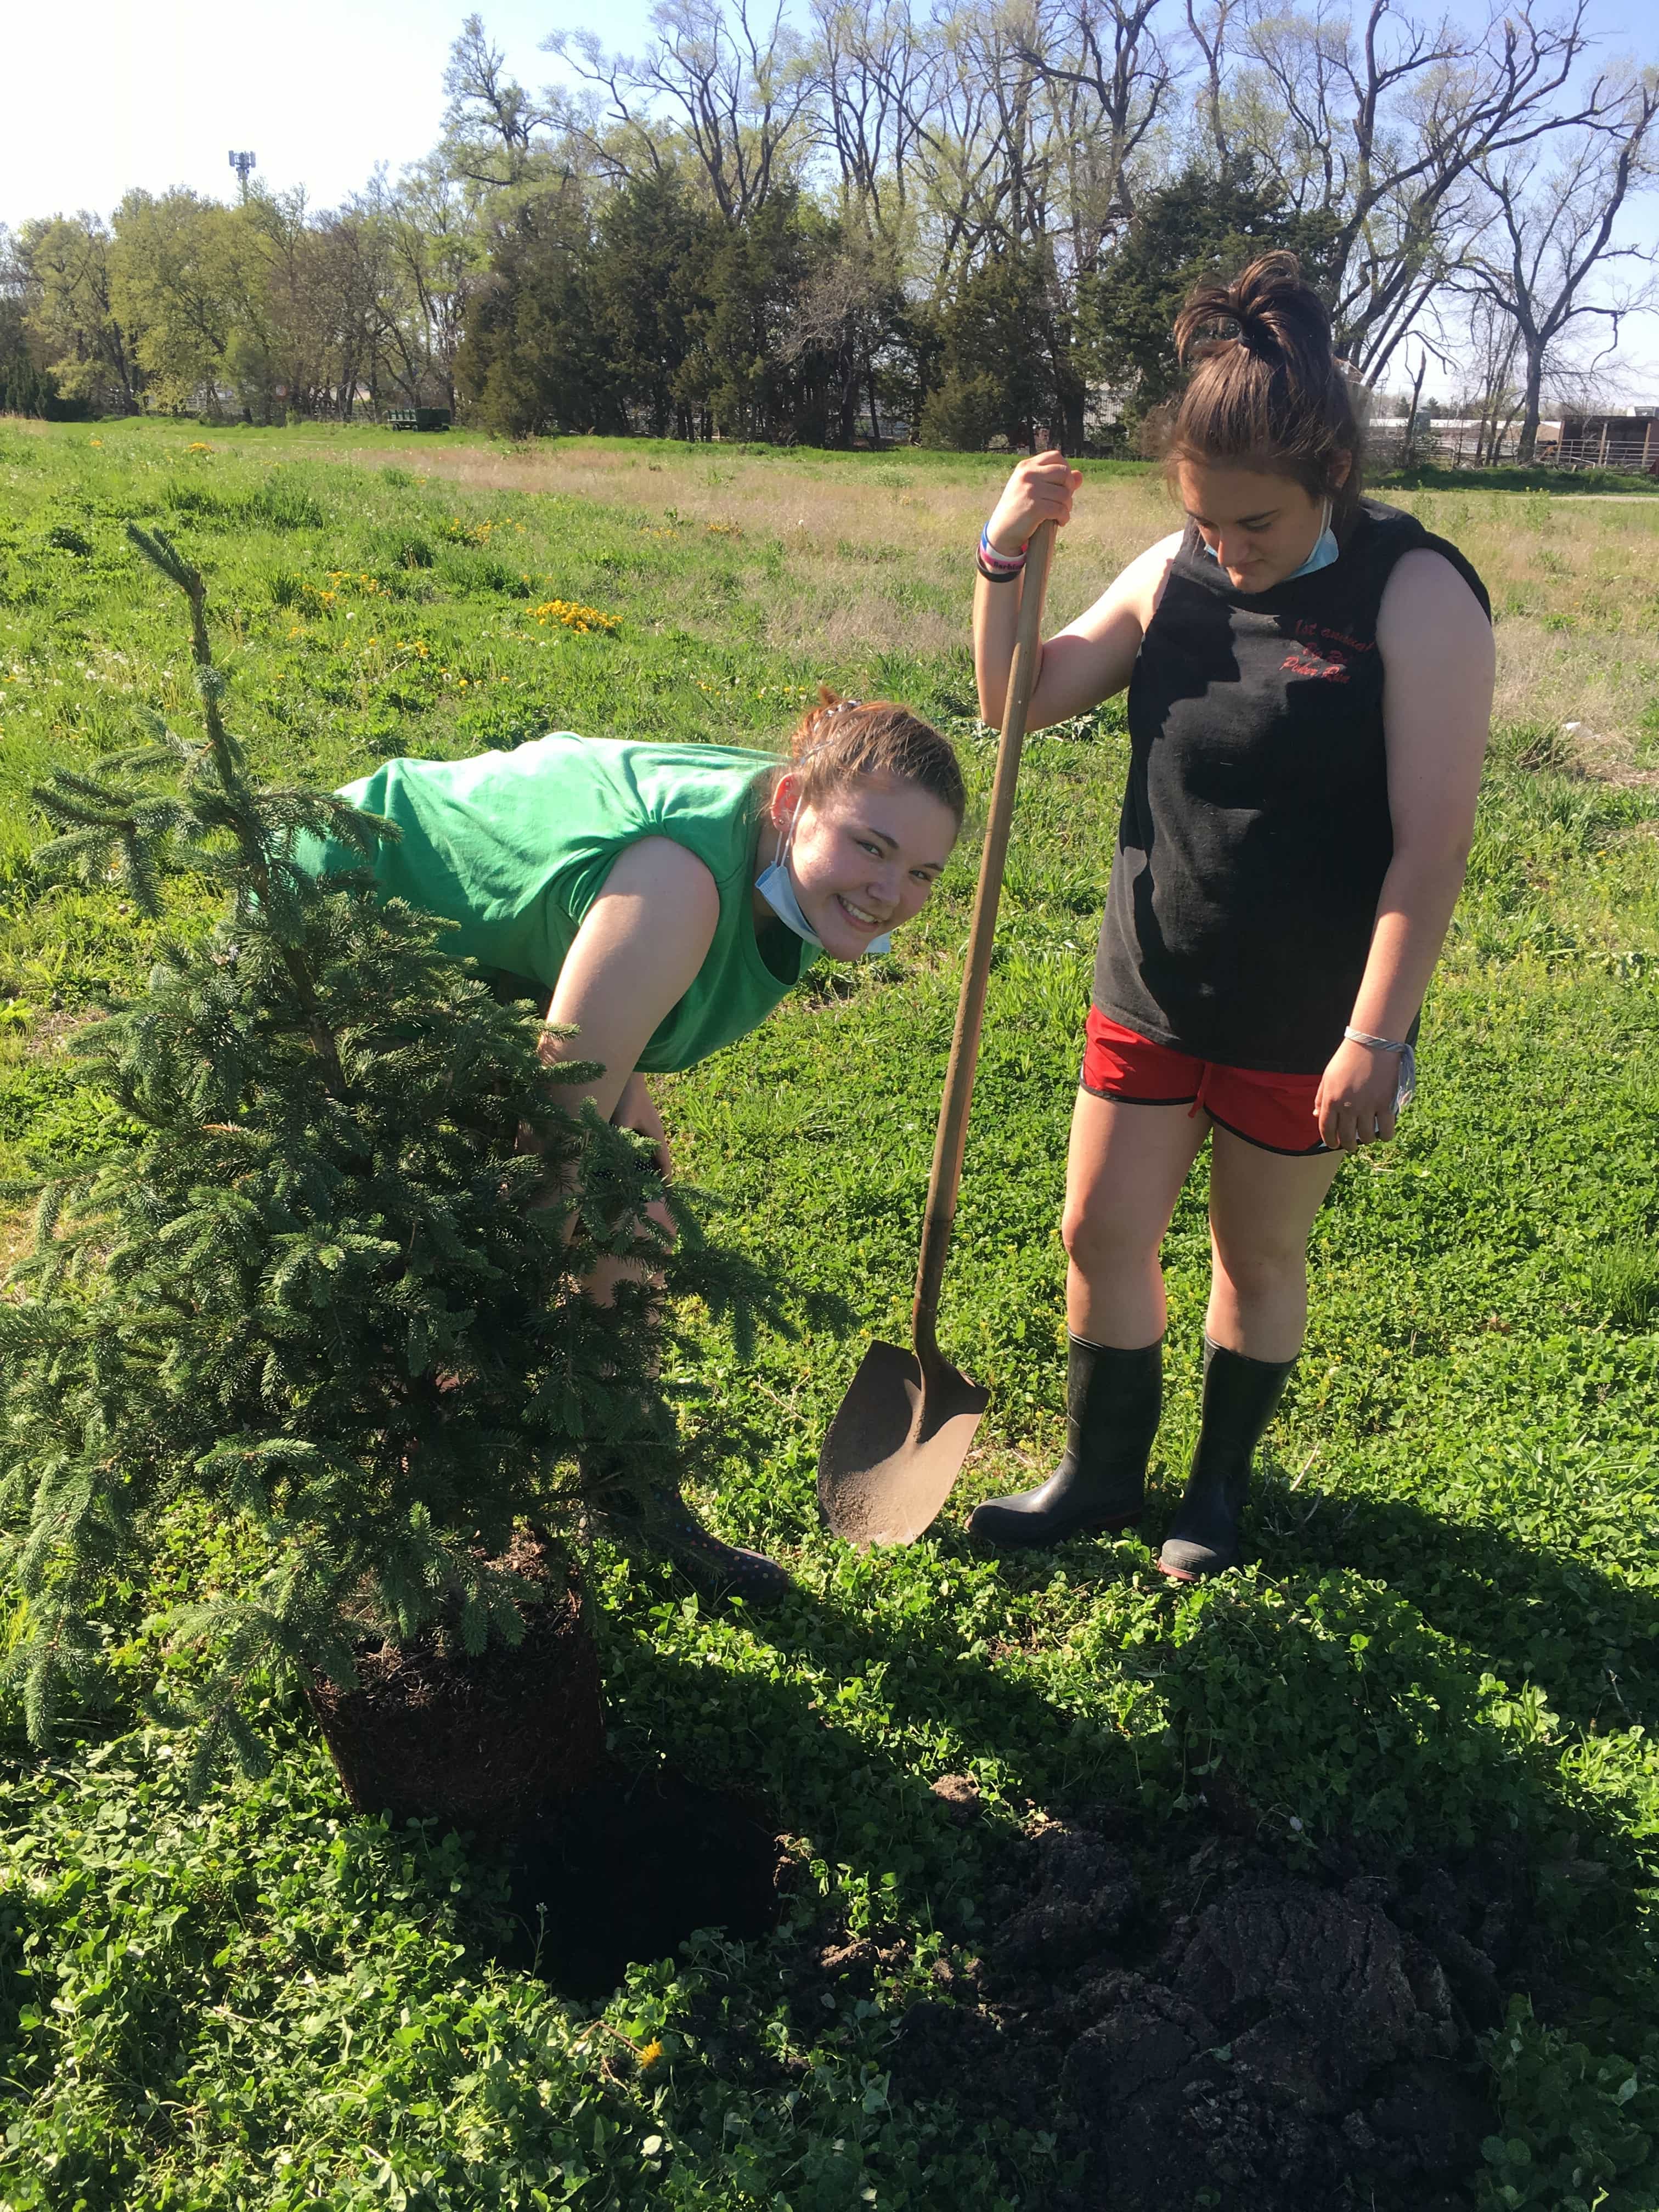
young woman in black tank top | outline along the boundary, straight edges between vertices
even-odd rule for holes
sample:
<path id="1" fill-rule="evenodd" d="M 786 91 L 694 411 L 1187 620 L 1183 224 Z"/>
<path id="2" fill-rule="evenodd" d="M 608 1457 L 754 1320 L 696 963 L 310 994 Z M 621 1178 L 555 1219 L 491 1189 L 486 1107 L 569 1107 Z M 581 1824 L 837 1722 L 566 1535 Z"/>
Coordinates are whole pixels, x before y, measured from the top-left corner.
<path id="1" fill-rule="evenodd" d="M 1182 360 L 1196 362 L 1168 447 L 1187 523 L 1133 561 L 1089 611 L 1044 643 L 1030 726 L 1075 715 L 1127 687 L 1133 756 L 1095 974 L 1083 1077 L 1073 1125 L 1062 1236 L 1068 1255 L 1068 1446 L 1048 1482 L 976 1509 L 973 1533 L 1001 1545 L 1036 1544 L 1136 1520 L 1159 1415 L 1165 1306 L 1158 1252 L 1181 1184 L 1210 1134 L 1212 1279 L 1205 1334 L 1202 1424 L 1188 1486 L 1157 1564 L 1182 1580 L 1236 1565 L 1253 1453 L 1294 1364 L 1306 1325 L 1306 1237 L 1345 1154 L 1390 1136 L 1420 1007 L 1463 878 L 1492 702 L 1493 651 L 1486 592 L 1462 556 L 1401 513 L 1359 498 L 1359 434 L 1324 309 L 1290 254 L 1271 254 L 1234 283 L 1195 292 L 1176 325 Z M 1017 466 L 981 538 L 974 642 L 982 712 L 999 713 L 1012 656 L 1020 552 L 1040 520 L 1068 521 L 1081 478 L 1058 452 Z"/>

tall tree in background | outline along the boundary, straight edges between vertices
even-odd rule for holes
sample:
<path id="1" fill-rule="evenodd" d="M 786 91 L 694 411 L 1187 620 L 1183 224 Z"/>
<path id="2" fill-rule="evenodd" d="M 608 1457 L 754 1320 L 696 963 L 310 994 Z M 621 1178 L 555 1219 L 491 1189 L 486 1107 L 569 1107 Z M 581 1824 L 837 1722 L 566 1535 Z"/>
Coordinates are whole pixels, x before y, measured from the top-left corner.
<path id="1" fill-rule="evenodd" d="M 86 413 L 85 400 L 66 400 L 44 362 L 43 349 L 26 322 L 30 280 L 16 240 L 5 225 L 0 223 L 0 412 L 62 420 Z"/>
<path id="2" fill-rule="evenodd" d="M 784 21 L 781 3 L 766 14 L 763 0 L 661 0 L 653 13 L 655 39 L 639 59 L 607 54 L 593 33 L 555 33 L 544 46 L 572 68 L 587 88 L 586 97 L 550 93 L 550 115 L 561 130 L 597 164 L 623 178 L 686 160 L 699 172 L 720 213 L 730 222 L 744 223 L 775 191 L 793 186 L 810 137 L 805 116 L 813 88 L 801 41 Z"/>
<path id="3" fill-rule="evenodd" d="M 126 195 L 115 213 L 110 262 L 112 303 L 124 326 L 136 332 L 134 345 L 151 403 L 166 411 L 183 411 L 210 404 L 225 374 L 233 345 L 247 322 L 251 298 L 264 273 L 264 258 L 255 222 L 250 221 L 246 204 L 230 208 L 182 189 L 158 196 L 137 190 Z"/>
<path id="4" fill-rule="evenodd" d="M 533 141 L 538 128 L 548 119 L 545 112 L 509 74 L 503 52 L 491 43 L 480 15 L 469 14 L 452 48 L 442 85 L 450 100 L 444 116 L 443 156 L 450 173 L 489 189 L 514 186 L 522 182 L 531 166 Z"/>
<path id="5" fill-rule="evenodd" d="M 455 361 L 464 335 L 469 304 L 487 269 L 489 247 L 465 185 L 450 174 L 440 156 L 432 155 L 406 169 L 394 190 L 378 179 L 370 189 L 387 241 L 393 273 L 393 294 L 383 313 L 381 355 L 387 382 L 409 403 L 456 405 Z"/>
<path id="6" fill-rule="evenodd" d="M 937 386 L 923 410 L 921 429 L 924 444 L 982 448 L 999 438 L 1015 448 L 1053 441 L 1077 452 L 1083 445 L 1085 387 L 1076 353 L 1073 320 L 1049 254 L 1043 247 L 1009 246 L 990 254 L 963 276 L 941 316 Z"/>
<path id="7" fill-rule="evenodd" d="M 625 431 L 629 427 L 616 370 L 596 307 L 596 243 L 582 195 L 574 181 L 518 202 L 506 216 L 495 243 L 490 276 L 479 288 L 456 366 L 457 380 L 487 427 L 516 437 L 561 431 Z"/>
<path id="8" fill-rule="evenodd" d="M 1173 107 L 1176 94 L 1177 67 L 1157 22 L 1163 0 L 1043 0 L 1032 21 L 1032 37 L 1021 56 L 1038 74 L 1057 104 L 1056 125 L 1067 172 L 1062 204 L 1066 211 L 1072 271 L 1081 276 L 1096 269 L 1106 242 L 1133 216 L 1137 197 L 1137 164 L 1149 139 Z"/>
<path id="9" fill-rule="evenodd" d="M 785 360 L 796 366 L 815 355 L 827 365 L 835 385 L 825 442 L 847 447 L 855 441 L 860 403 L 866 406 L 869 435 L 873 442 L 881 441 L 881 384 L 884 369 L 890 386 L 901 378 L 907 387 L 902 404 L 914 405 L 915 379 L 897 366 L 910 351 L 911 320 L 898 258 L 883 240 L 860 221 L 856 208 L 828 232 L 813 265 L 795 295 L 782 349 Z"/>
<path id="10" fill-rule="evenodd" d="M 1588 0 L 1577 0 L 1557 19 L 1542 15 L 1543 0 L 1522 0 L 1463 30 L 1447 17 L 1425 24 L 1378 0 L 1352 20 L 1332 0 L 1318 0 L 1308 14 L 1281 11 L 1269 0 L 1203 0 L 1188 11 L 1194 40 L 1206 60 L 1210 127 L 1218 143 L 1284 180 L 1291 204 L 1299 211 L 1323 210 L 1337 219 L 1329 269 L 1338 346 L 1369 376 L 1378 376 L 1468 244 L 1475 210 L 1477 171 L 1534 149 L 1554 131 L 1604 120 L 1615 97 L 1607 78 L 1576 81 L 1589 49 Z"/>
<path id="11" fill-rule="evenodd" d="M 1599 320 L 1615 339 L 1620 318 L 1653 297 L 1650 275 L 1607 296 L 1592 296 L 1586 289 L 1591 278 L 1617 263 L 1622 270 L 1651 272 L 1656 250 L 1639 244 L 1616 242 L 1617 226 L 1631 193 L 1659 171 L 1655 160 L 1655 118 L 1659 110 L 1659 72 L 1650 71 L 1628 88 L 1616 120 L 1577 131 L 1555 142 L 1553 161 L 1541 173 L 1534 158 L 1511 156 L 1500 165 L 1482 164 L 1479 173 L 1498 217 L 1467 263 L 1459 287 L 1479 294 L 1512 323 L 1521 365 L 1521 424 L 1517 457 L 1524 466 L 1534 460 L 1546 381 L 1577 325 Z"/>
<path id="12" fill-rule="evenodd" d="M 816 346 L 788 354 L 786 343 L 794 303 L 817 256 L 826 249 L 823 218 L 791 191 L 775 191 L 746 222 L 720 222 L 704 270 L 701 299 L 688 319 L 694 341 L 676 380 L 677 394 L 696 410 L 704 434 L 823 444 L 829 427 L 834 366 Z"/>
<path id="13" fill-rule="evenodd" d="M 706 274 L 725 226 L 672 169 L 634 178 L 605 198 L 598 218 L 599 249 L 592 279 L 595 312 L 605 352 L 641 428 L 653 435 L 694 436 L 694 401 L 685 390 L 684 367 L 697 341 L 696 318 L 706 293 Z"/>
<path id="14" fill-rule="evenodd" d="M 127 413 L 137 410 L 144 382 L 131 330 L 122 322 L 112 297 L 110 229 L 100 218 L 84 212 L 73 219 L 59 217 L 26 223 L 17 240 L 17 258 L 25 276 L 27 321 L 45 351 L 47 367 L 63 393 L 87 401 L 98 411 Z"/>
<path id="15" fill-rule="evenodd" d="M 805 61 L 817 96 L 813 115 L 816 150 L 832 162 L 841 207 L 857 210 L 869 233 L 896 250 L 914 234 L 914 210 L 924 155 L 923 132 L 937 97 L 927 27 L 918 24 L 909 0 L 812 0 L 813 34 Z"/>

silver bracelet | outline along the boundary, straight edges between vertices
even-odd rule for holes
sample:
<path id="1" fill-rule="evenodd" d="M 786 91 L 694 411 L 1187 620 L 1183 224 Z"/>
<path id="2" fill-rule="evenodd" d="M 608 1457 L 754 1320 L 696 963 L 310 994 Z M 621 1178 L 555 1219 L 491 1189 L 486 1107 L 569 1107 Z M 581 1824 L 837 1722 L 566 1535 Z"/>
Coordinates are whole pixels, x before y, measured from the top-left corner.
<path id="1" fill-rule="evenodd" d="M 1364 1031 L 1349 1025 L 1345 1027 L 1344 1037 L 1376 1050 L 1405 1053 L 1409 1048 L 1407 1041 L 1394 1041 Z"/>

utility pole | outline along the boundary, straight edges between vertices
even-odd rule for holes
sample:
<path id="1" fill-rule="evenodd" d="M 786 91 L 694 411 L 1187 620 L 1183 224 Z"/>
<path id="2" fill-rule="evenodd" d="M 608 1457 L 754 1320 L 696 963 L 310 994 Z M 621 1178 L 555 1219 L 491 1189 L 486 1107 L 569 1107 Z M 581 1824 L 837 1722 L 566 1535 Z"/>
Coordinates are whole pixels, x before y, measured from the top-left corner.
<path id="1" fill-rule="evenodd" d="M 249 178 L 256 165 L 257 155 L 252 150 L 230 150 L 228 156 L 229 166 L 238 173 L 241 197 L 245 202 L 247 196 Z"/>

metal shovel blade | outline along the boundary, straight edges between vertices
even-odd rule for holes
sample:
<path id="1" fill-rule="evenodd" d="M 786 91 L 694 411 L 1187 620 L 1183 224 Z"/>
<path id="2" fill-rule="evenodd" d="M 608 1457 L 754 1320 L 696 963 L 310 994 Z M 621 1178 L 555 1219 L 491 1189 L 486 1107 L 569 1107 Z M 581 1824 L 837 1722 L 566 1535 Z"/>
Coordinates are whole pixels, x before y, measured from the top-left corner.
<path id="1" fill-rule="evenodd" d="M 944 1506 L 989 1401 L 989 1393 L 945 1362 L 925 1380 L 921 1363 L 911 1351 L 878 1340 L 869 1346 L 825 1437 L 819 1456 L 818 1496 L 825 1520 L 835 1534 L 856 1545 L 908 1544 L 927 1529 Z"/>

